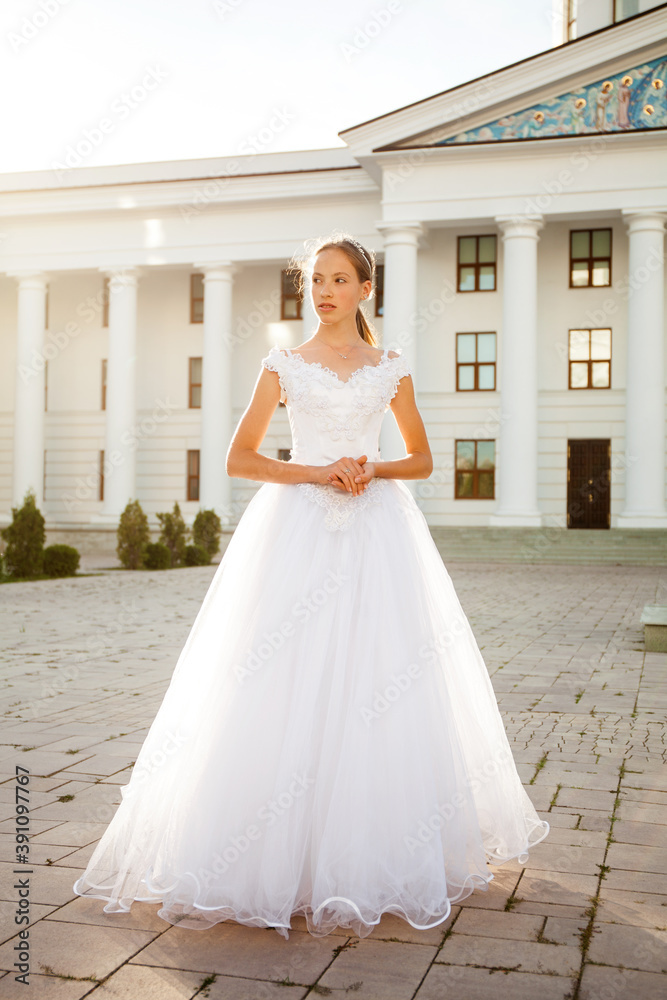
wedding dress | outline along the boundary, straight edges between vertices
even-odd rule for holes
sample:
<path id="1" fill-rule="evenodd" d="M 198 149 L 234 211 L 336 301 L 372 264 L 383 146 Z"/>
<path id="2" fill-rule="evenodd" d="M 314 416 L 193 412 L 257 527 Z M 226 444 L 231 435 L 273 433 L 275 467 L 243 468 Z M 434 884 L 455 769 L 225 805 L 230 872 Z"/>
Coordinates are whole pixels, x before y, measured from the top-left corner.
<path id="1" fill-rule="evenodd" d="M 487 864 L 527 858 L 527 849 L 545 838 L 550 826 L 537 815 L 519 779 L 484 661 L 423 515 L 404 481 L 375 478 L 357 497 L 328 485 L 263 483 L 247 505 L 207 591 L 115 813 L 74 888 L 75 893 L 107 900 L 106 912 L 128 911 L 134 899 L 162 904 L 157 914 L 171 923 L 201 930 L 226 919 L 288 933 L 292 913 L 304 914 L 310 934 L 321 936 L 340 926 L 366 937 L 386 912 L 396 914 L 421 930 L 446 921 L 452 905 L 494 878 Z M 402 353 L 362 366 L 344 381 L 332 370 L 274 346 L 261 363 L 278 374 L 293 437 L 292 462 L 326 465 L 346 455 L 379 461 L 379 428 L 400 380 L 412 372 Z"/>

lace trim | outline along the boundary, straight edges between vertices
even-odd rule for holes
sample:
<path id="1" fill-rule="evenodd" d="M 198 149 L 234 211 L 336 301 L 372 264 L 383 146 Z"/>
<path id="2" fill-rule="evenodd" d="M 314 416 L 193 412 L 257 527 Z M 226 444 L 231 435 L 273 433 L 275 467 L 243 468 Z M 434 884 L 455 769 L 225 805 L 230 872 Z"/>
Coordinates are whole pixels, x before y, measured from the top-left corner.
<path id="1" fill-rule="evenodd" d="M 281 359 L 285 360 L 285 356 L 279 351 L 277 347 L 272 347 L 268 355 L 260 362 L 264 367 L 277 373 L 279 378 L 279 382 L 281 389 L 280 401 L 284 403 L 287 398 L 287 388 L 284 381 L 283 370 L 283 366 L 278 359 L 279 355 Z"/>
<path id="2" fill-rule="evenodd" d="M 351 494 L 343 493 L 336 487 L 325 484 L 309 483 L 300 483 L 296 484 L 308 498 L 323 507 L 326 511 L 324 522 L 325 527 L 330 530 L 343 530 L 347 528 L 360 510 L 365 509 L 370 503 L 381 503 L 381 495 L 385 487 L 385 480 L 378 478 L 373 478 L 362 494 L 355 496 Z"/>
<path id="3" fill-rule="evenodd" d="M 328 386 L 333 385 L 338 388 L 359 383 L 354 400 L 354 410 L 356 418 L 378 411 L 386 411 L 402 377 L 414 374 L 411 367 L 401 353 L 391 358 L 385 351 L 379 363 L 364 365 L 354 371 L 347 380 L 341 380 L 335 372 L 318 362 L 307 362 L 298 354 L 285 355 L 275 344 L 262 361 L 263 366 L 278 373 L 281 390 L 281 401 L 287 401 L 316 416 L 323 417 L 330 409 L 330 402 L 309 391 L 314 380 Z M 349 433 L 341 428 L 348 438 L 353 435 L 353 431 Z"/>
<path id="4" fill-rule="evenodd" d="M 323 365 L 319 362 L 309 362 L 300 355 L 292 353 L 288 358 L 297 360 L 310 367 L 316 368 L 333 376 L 336 381 L 342 385 L 347 385 L 358 375 L 362 374 L 368 369 L 373 369 L 378 368 L 387 361 L 399 360 L 393 358 L 389 358 L 385 351 L 377 364 L 366 364 L 353 371 L 346 380 L 341 379 L 337 373 L 328 367 Z"/>

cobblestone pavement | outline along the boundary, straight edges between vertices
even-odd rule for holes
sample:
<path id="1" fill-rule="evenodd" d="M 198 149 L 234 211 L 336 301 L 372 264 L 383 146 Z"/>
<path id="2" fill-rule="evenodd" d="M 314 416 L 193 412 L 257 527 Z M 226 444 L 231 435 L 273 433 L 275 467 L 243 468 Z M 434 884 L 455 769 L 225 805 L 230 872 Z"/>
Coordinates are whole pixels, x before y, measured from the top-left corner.
<path id="1" fill-rule="evenodd" d="M 0 767 L 2 861 L 0 995 L 69 1000 L 91 995 L 112 1000 L 183 1000 L 199 995 L 214 1000 L 296 1000 L 308 996 L 355 997 L 359 1000 L 484 1000 L 562 1000 L 650 1000 L 665 995 L 667 900 L 665 893 L 667 800 L 663 778 L 666 654 L 645 653 L 639 617 L 644 603 L 667 603 L 667 567 L 467 565 L 456 563 L 448 567 L 488 665 L 521 776 L 536 807 L 551 822 L 551 835 L 533 850 L 526 866 L 514 863 L 497 868 L 488 892 L 476 892 L 455 909 L 446 924 L 420 933 L 398 917 L 386 916 L 365 940 L 343 931 L 318 940 L 307 933 L 303 917 L 294 918 L 288 942 L 275 932 L 226 922 L 196 933 L 157 918 L 157 905 L 134 903 L 129 914 L 104 914 L 102 901 L 77 897 L 71 889 L 120 800 L 119 787 L 125 783 L 216 567 L 204 567 L 156 573 L 116 571 L 68 580 L 12 584 L 1 587 L 3 690 Z M 30 991 L 15 981 L 17 890 L 15 864 L 15 765 L 30 769 L 31 832 Z"/>

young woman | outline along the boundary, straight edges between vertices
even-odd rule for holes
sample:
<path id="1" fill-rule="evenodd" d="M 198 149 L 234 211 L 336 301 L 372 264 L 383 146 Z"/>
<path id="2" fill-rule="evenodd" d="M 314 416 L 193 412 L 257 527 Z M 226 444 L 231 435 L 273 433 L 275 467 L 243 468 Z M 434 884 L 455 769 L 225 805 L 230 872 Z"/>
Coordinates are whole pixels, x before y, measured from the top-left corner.
<path id="1" fill-rule="evenodd" d="M 293 914 L 303 914 L 310 933 L 323 936 L 341 925 L 365 937 L 388 912 L 423 930 L 445 921 L 453 903 L 494 878 L 488 865 L 519 858 L 547 835 L 518 777 L 484 661 L 423 516 L 404 480 L 429 478 L 433 463 L 424 425 L 416 405 L 410 367 L 400 352 L 379 349 L 360 305 L 372 293 L 374 264 L 371 253 L 344 233 L 314 242 L 295 264 L 320 321 L 308 340 L 293 349 L 270 348 L 227 453 L 228 475 L 263 482 L 243 514 L 215 573 L 115 814 L 74 889 L 79 894 L 106 899 L 109 912 L 129 909 L 133 899 L 161 902 L 160 917 L 187 927 L 205 928 L 225 919 L 276 930 L 287 938 Z M 293 441 L 289 463 L 258 453 L 279 400 L 286 403 Z M 378 443 L 382 419 L 390 406 L 406 445 L 406 458 L 382 461 Z"/>

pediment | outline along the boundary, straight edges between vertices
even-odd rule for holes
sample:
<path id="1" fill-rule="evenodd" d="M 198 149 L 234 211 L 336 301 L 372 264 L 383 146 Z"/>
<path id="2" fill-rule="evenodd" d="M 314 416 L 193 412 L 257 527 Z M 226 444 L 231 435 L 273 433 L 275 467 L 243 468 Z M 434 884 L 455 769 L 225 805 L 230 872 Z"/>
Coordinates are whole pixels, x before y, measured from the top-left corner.
<path id="1" fill-rule="evenodd" d="M 454 133 L 451 121 L 420 134 L 383 147 L 389 149 L 499 142 L 618 132 L 642 131 L 667 127 L 667 55 L 662 55 L 649 61 L 626 66 L 610 74 L 519 108 L 509 110 L 498 117 Z"/>

